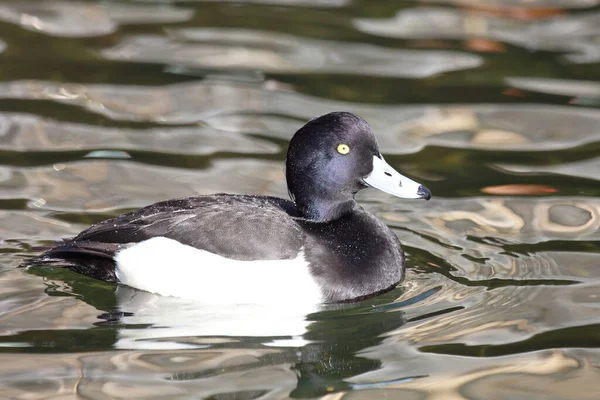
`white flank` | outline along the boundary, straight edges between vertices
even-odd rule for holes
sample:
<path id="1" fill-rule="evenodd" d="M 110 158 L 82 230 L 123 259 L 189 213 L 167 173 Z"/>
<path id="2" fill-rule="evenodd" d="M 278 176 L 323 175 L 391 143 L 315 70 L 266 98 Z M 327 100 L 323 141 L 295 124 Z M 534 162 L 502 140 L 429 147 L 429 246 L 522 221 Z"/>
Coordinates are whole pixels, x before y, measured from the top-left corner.
<path id="1" fill-rule="evenodd" d="M 197 249 L 174 240 L 163 237 L 155 237 L 121 251 L 115 256 L 116 264 L 116 274 L 121 283 L 142 290 L 163 295 L 195 300 L 202 304 L 268 304 L 285 308 L 304 305 L 316 305 L 322 301 L 320 289 L 309 273 L 308 266 L 302 250 L 294 260 L 268 260 L 242 261 L 229 259 L 207 251 Z"/>

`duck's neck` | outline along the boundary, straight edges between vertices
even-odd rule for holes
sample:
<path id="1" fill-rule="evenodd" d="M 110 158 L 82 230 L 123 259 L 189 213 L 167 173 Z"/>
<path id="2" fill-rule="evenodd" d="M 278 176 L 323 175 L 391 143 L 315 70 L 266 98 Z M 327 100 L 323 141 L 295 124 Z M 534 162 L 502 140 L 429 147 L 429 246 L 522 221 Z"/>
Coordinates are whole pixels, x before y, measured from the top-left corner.
<path id="1" fill-rule="evenodd" d="M 354 199 L 349 199 L 340 201 L 336 201 L 317 199 L 312 199 L 310 203 L 305 204 L 301 201 L 296 200 L 296 205 L 304 217 L 309 220 L 317 222 L 329 222 L 340 218 L 352 211 L 358 206 Z"/>

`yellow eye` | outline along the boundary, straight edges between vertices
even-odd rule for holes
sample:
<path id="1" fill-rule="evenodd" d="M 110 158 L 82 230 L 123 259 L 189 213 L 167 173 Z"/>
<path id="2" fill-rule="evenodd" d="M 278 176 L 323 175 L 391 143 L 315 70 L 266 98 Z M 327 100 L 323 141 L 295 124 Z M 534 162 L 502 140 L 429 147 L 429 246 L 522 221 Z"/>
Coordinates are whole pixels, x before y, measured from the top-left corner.
<path id="1" fill-rule="evenodd" d="M 337 150 L 339 154 L 345 155 L 349 153 L 350 149 L 350 147 L 346 144 L 340 144 L 337 146 Z"/>

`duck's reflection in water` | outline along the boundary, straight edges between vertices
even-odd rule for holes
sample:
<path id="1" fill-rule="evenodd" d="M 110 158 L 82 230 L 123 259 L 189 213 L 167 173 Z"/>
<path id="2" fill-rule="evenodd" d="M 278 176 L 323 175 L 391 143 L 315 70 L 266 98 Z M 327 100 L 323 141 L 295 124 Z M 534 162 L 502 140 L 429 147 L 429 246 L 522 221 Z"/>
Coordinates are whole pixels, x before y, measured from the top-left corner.
<path id="1" fill-rule="evenodd" d="M 274 305 L 202 305 L 192 301 L 155 295 L 119 285 L 115 291 L 117 309 L 101 316 L 108 321 L 99 324 L 116 327 L 114 348 L 134 351 L 138 356 L 153 364 L 149 369 L 168 373 L 167 381 L 176 381 L 184 387 L 207 388 L 205 395 L 221 393 L 224 387 L 238 388 L 234 392 L 286 392 L 294 397 L 310 397 L 351 388 L 344 379 L 378 369 L 381 364 L 378 360 L 368 359 L 358 355 L 362 350 L 381 343 L 385 333 L 397 329 L 404 323 L 403 314 L 397 307 L 388 307 L 402 292 L 401 288 L 367 301 L 337 305 L 316 305 L 310 309 L 300 309 L 287 306 L 282 302 Z"/>
<path id="2" fill-rule="evenodd" d="M 168 349 L 205 347 L 213 341 L 203 342 L 202 338 L 227 337 L 252 337 L 263 338 L 265 344 L 284 344 L 286 337 L 291 345 L 307 343 L 303 338 L 310 323 L 306 316 L 319 310 L 319 306 L 296 308 L 275 302 L 271 305 L 243 304 L 204 304 L 191 300 L 157 295 L 123 286 L 118 286 L 115 292 L 119 311 L 119 322 L 127 326 L 118 332 L 118 340 L 114 347 L 126 349 Z"/>

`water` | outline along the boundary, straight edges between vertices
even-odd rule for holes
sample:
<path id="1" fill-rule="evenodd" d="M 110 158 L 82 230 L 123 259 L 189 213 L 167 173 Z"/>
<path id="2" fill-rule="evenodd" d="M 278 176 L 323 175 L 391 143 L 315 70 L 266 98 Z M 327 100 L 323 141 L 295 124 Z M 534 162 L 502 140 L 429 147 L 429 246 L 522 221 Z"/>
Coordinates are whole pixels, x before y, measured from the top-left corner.
<path id="1" fill-rule="evenodd" d="M 0 398 L 147 398 L 267 399 L 278 398 L 371 399 L 597 399 L 600 388 L 600 229 L 600 41 L 600 0 L 395 1 L 306 0 L 213 2 L 157 1 L 0 1 Z M 406 281 L 394 291 L 360 304 L 328 307 L 308 313 L 277 307 L 204 307 L 110 285 L 62 270 L 24 270 L 17 265 L 37 247 L 77 233 L 89 224 L 162 199 L 216 192 L 250 193 L 286 196 L 283 168 L 286 144 L 293 132 L 309 118 L 334 110 L 356 111 L 373 125 L 388 163 L 433 190 L 431 202 L 403 201 L 371 190 L 360 194 L 361 203 L 393 227 L 408 253 Z"/>

